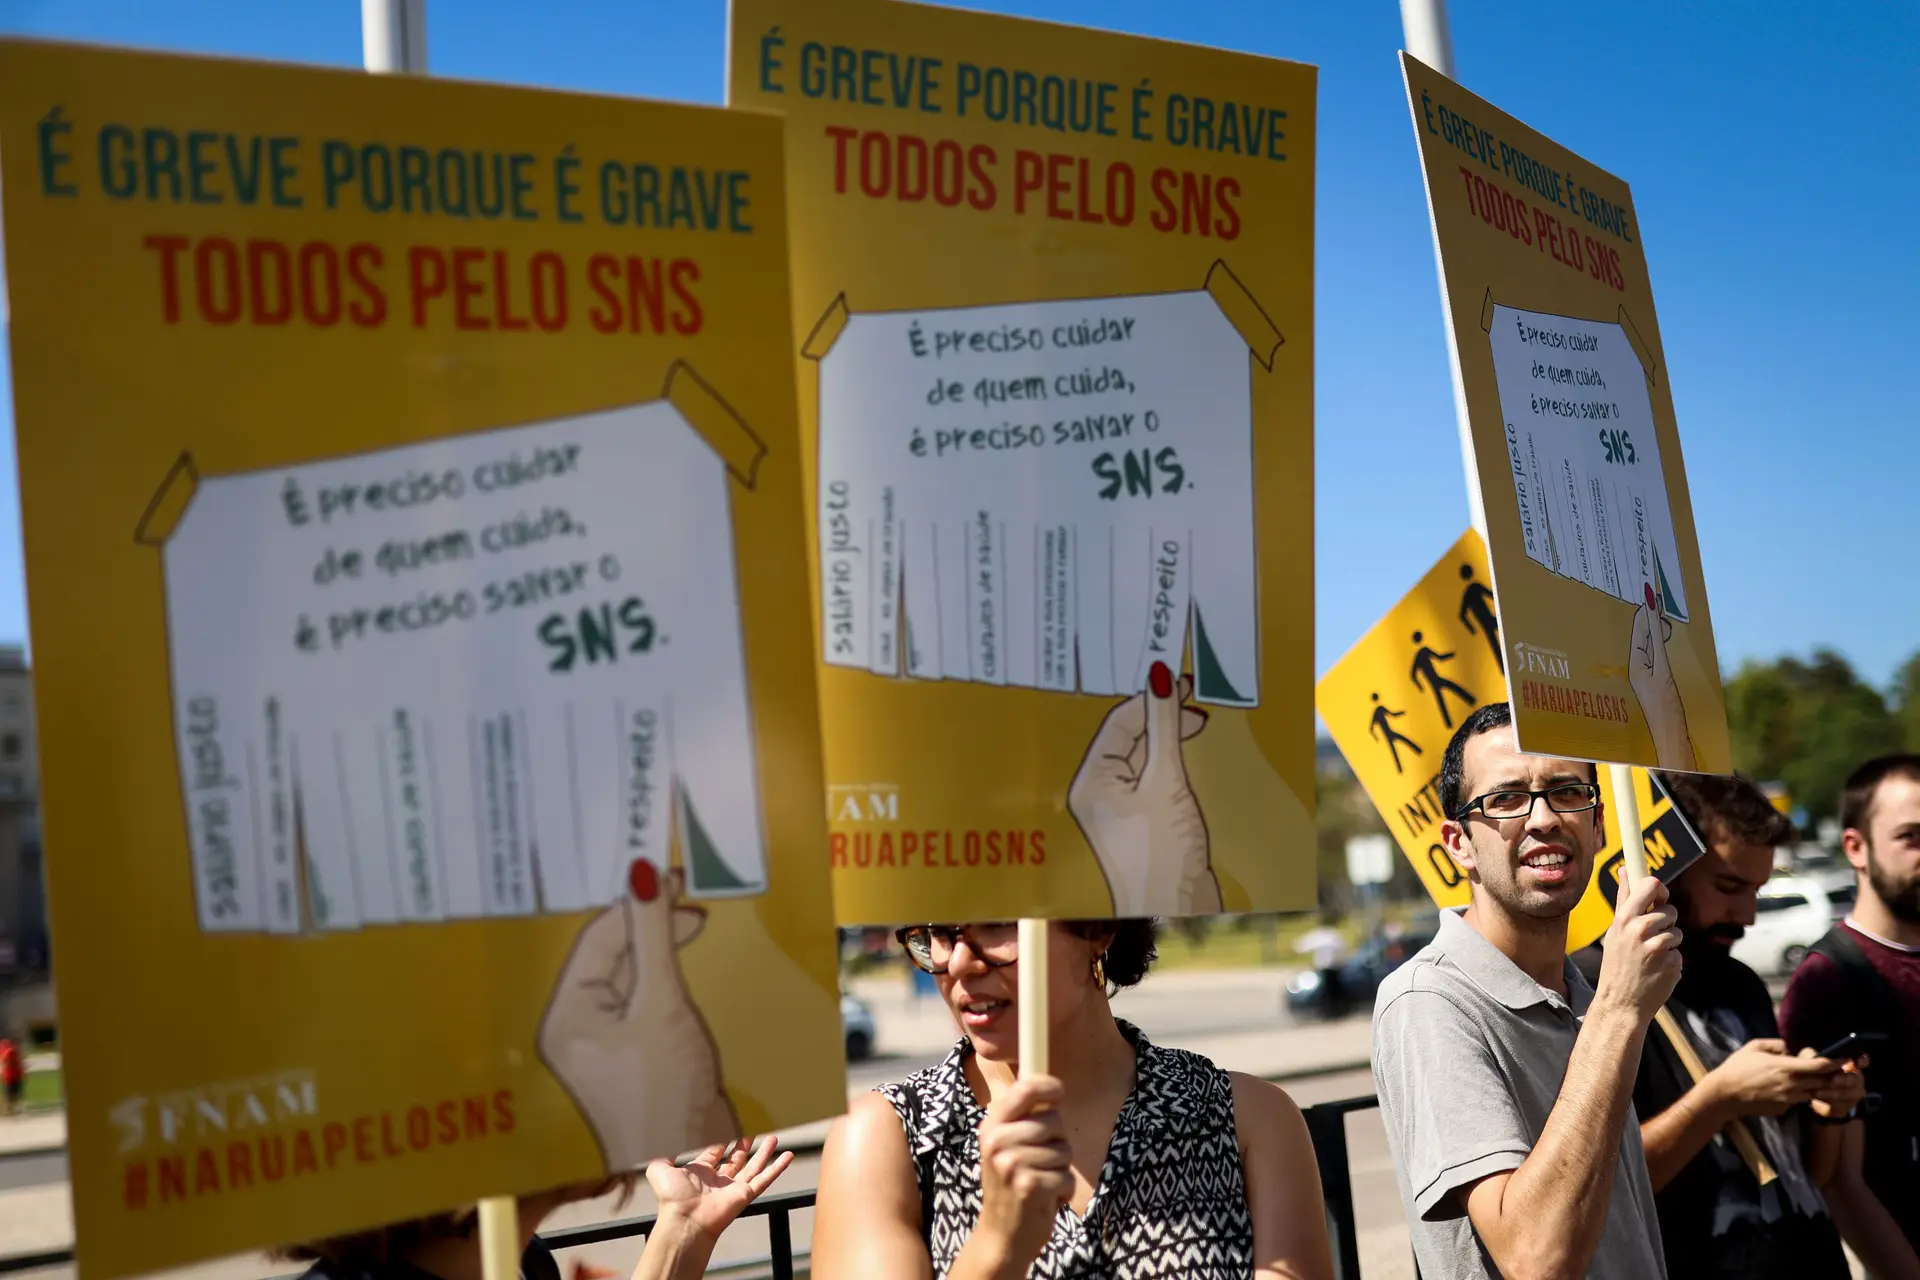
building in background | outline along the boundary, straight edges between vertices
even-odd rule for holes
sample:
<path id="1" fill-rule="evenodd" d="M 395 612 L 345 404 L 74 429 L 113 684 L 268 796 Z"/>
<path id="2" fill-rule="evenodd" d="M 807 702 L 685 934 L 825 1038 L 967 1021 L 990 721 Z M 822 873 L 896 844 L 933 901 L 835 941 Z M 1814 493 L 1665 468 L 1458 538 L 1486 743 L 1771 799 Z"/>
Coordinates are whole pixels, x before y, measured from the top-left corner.
<path id="1" fill-rule="evenodd" d="M 51 952 L 43 874 L 43 857 L 37 802 L 38 785 L 35 726 L 31 674 L 23 647 L 0 645 L 0 1032 L 26 1043 L 45 1042 L 54 1038 L 54 1003 L 51 982 Z"/>

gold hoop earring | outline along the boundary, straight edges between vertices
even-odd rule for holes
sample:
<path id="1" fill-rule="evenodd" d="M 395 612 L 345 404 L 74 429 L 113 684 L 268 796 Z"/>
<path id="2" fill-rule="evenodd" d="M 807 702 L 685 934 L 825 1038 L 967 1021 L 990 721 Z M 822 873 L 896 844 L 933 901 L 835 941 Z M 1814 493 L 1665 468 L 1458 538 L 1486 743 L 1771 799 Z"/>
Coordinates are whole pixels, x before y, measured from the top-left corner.
<path id="1" fill-rule="evenodd" d="M 1092 965 L 1092 974 L 1095 985 L 1102 990 L 1106 989 L 1107 983 L 1104 965 L 1104 952 L 1094 958 Z"/>

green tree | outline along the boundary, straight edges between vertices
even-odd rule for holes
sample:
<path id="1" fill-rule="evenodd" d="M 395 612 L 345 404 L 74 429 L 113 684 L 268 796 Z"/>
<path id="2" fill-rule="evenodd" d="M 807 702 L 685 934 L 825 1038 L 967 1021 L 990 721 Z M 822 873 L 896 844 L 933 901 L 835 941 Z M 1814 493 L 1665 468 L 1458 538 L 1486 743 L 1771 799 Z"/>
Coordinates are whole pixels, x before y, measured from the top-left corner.
<path id="1" fill-rule="evenodd" d="M 1806 661 L 1790 656 L 1768 663 L 1746 662 L 1726 684 L 1729 721 L 1736 767 L 1761 780 L 1782 780 L 1813 824 L 1836 814 L 1839 789 L 1850 770 L 1869 757 L 1900 748 L 1903 727 L 1881 693 L 1862 681 L 1843 656 L 1820 648 Z M 1910 662 L 1906 673 L 1920 677 L 1920 664 Z"/>
<path id="2" fill-rule="evenodd" d="M 1893 689 L 1894 714 L 1901 728 L 1904 749 L 1911 752 L 1920 752 L 1920 650 L 1916 650 L 1896 673 Z"/>

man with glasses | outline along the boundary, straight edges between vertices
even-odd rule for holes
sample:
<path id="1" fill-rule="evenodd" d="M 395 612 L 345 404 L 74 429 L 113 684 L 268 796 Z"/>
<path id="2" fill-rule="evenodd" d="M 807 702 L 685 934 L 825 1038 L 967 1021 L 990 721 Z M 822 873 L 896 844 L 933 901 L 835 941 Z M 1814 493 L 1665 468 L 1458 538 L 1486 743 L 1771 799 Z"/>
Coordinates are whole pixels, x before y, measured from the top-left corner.
<path id="1" fill-rule="evenodd" d="M 1439 781 L 1444 846 L 1470 879 L 1471 905 L 1443 912 L 1436 940 L 1388 977 L 1377 996 L 1373 1042 L 1374 1075 L 1421 1274 L 1427 1280 L 1554 1274 L 1640 1280 L 1666 1276 L 1657 1216 L 1631 1095 L 1648 1026 L 1680 977 L 1679 934 L 1664 886 L 1650 876 L 1620 895 L 1597 988 L 1589 986 L 1566 957 L 1568 917 L 1586 890 L 1605 832 L 1595 765 L 1519 753 L 1507 703 L 1480 706 L 1463 722 L 1447 748 Z"/>

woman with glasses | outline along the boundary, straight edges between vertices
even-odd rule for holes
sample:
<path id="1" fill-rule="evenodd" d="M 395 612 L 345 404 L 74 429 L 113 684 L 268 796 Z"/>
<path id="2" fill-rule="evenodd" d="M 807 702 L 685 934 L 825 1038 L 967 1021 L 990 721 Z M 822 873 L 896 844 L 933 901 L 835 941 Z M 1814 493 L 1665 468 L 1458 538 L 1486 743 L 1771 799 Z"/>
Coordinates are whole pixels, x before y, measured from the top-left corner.
<path id="1" fill-rule="evenodd" d="M 1013 923 L 908 926 L 898 932 L 912 962 L 933 975 L 964 1036 L 943 1062 L 857 1100 L 828 1136 L 823 1156 L 813 1241 L 812 1272 L 819 1279 L 1064 1277 L 1331 1280 L 1332 1267 L 1315 1158 L 1303 1117 L 1282 1089 L 1256 1078 L 1222 1071 L 1199 1055 L 1155 1045 L 1110 1011 L 1110 995 L 1143 979 L 1156 953 L 1154 921 L 1054 922 L 1049 929 L 1050 1075 L 1019 1079 L 1017 930 Z"/>

